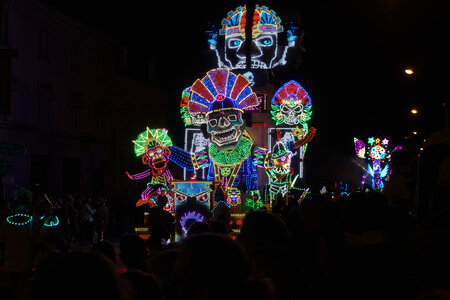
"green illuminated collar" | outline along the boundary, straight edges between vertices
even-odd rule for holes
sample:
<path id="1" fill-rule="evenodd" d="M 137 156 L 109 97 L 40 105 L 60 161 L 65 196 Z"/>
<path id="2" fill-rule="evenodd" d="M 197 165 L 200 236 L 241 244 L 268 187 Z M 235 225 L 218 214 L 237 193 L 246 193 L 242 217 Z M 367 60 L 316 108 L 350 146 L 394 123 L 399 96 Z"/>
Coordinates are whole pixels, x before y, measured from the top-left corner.
<path id="1" fill-rule="evenodd" d="M 241 163 L 250 156 L 253 143 L 252 141 L 244 137 L 241 137 L 240 141 L 234 149 L 230 150 L 220 150 L 211 142 L 209 148 L 209 153 L 210 157 L 214 164 L 221 166 L 233 166 L 237 164 Z"/>
<path id="2" fill-rule="evenodd" d="M 9 224 L 17 226 L 22 226 L 27 224 L 31 222 L 33 218 L 29 215 L 21 213 L 18 213 L 7 217 L 6 220 Z"/>

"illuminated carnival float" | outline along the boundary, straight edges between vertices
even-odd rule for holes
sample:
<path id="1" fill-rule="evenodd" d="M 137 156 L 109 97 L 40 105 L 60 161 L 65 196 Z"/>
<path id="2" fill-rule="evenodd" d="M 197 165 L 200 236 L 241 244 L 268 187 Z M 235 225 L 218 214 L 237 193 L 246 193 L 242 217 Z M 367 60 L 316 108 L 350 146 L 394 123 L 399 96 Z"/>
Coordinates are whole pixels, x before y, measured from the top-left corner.
<path id="1" fill-rule="evenodd" d="M 385 138 L 383 139 L 372 137 L 368 138 L 367 145 L 363 140 L 357 139 L 355 136 L 354 141 L 356 155 L 360 158 L 367 159 L 368 161 L 367 168 L 364 168 L 365 172 L 363 176 L 361 184 L 365 186 L 367 178 L 371 178 L 370 185 L 373 190 L 383 190 L 385 181 L 389 180 L 390 168 L 390 160 L 391 152 L 388 147 L 389 145 L 389 140 Z M 400 146 L 396 146 L 393 150 L 394 151 L 402 148 Z"/>
<path id="2" fill-rule="evenodd" d="M 287 64 L 288 50 L 296 45 L 298 28 L 290 25 L 283 27 L 280 19 L 274 11 L 264 6 L 253 5 L 251 10 L 241 6 L 228 13 L 219 27 L 208 30 L 208 42 L 217 59 L 217 66 L 182 91 L 180 105 L 180 115 L 185 127 L 183 148 L 173 145 L 165 129 L 148 129 L 135 139 L 135 153 L 147 167 L 146 171 L 133 175 L 127 174 L 132 180 L 150 178 L 136 205 L 157 205 L 157 196 L 161 194 L 168 195 L 170 203 L 166 209 L 174 215 L 176 222 L 176 239 L 184 238 L 192 222 L 208 221 L 224 213 L 229 215 L 230 226 L 233 232 L 238 232 L 242 219 L 246 212 L 264 207 L 271 210 L 273 200 L 279 197 L 287 198 L 298 179 L 303 179 L 303 160 L 307 145 L 315 135 L 315 128 L 307 126 L 312 114 L 310 97 L 302 86 L 294 81 L 287 82 L 274 93 L 275 88 L 268 80 L 271 69 Z M 167 164 L 170 160 L 183 170 L 183 179 L 173 179 Z M 301 189 L 298 202 L 309 190 Z M 251 31 L 251 38 L 246 37 Z"/>

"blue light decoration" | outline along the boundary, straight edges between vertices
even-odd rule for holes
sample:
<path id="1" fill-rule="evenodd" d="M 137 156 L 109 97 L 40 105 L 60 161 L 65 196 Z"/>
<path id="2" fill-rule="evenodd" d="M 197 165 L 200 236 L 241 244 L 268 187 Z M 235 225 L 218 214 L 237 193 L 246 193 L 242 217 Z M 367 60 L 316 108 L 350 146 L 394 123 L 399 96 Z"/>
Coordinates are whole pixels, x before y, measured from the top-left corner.
<path id="1" fill-rule="evenodd" d="M 369 137 L 366 145 L 363 141 L 355 137 L 354 139 L 355 151 L 358 157 L 367 159 L 369 162 L 367 166 L 367 169 L 363 177 L 362 183 L 363 185 L 368 174 L 372 177 L 371 182 L 372 189 L 377 190 L 384 190 L 384 181 L 388 180 L 388 176 L 390 173 L 389 163 L 390 159 L 390 151 L 388 150 L 389 140 L 385 138 L 381 140 L 380 138 Z"/>

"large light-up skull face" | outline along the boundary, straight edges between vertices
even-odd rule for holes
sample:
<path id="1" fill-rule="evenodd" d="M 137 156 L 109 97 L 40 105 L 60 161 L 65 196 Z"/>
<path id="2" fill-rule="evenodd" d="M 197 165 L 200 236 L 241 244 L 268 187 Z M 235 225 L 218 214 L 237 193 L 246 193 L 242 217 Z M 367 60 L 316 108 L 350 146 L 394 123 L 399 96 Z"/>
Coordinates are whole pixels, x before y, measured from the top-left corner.
<path id="1" fill-rule="evenodd" d="M 273 67 L 274 60 L 276 59 L 277 53 L 278 38 L 277 33 L 261 33 L 255 38 L 251 40 L 250 51 L 251 69 L 269 69 Z M 228 66 L 232 69 L 243 69 L 247 68 L 246 61 L 246 50 L 248 46 L 246 44 L 245 36 L 238 35 L 225 38 L 225 60 Z"/>
<path id="2" fill-rule="evenodd" d="M 239 141 L 243 133 L 245 125 L 242 116 L 242 112 L 238 110 L 232 109 L 228 109 L 208 114 L 207 119 L 207 131 L 210 135 L 210 139 L 213 144 L 220 150 L 224 150 L 235 147 Z"/>
<path id="3" fill-rule="evenodd" d="M 294 46 L 296 37 L 292 30 L 288 30 L 289 34 L 287 47 L 279 45 L 279 33 L 284 31 L 281 21 L 274 11 L 264 6 L 260 6 L 256 5 L 254 10 L 249 12 L 245 6 L 238 7 L 233 11 L 229 12 L 226 18 L 222 20 L 222 27 L 219 31 L 219 35 L 224 36 L 223 51 L 218 46 L 218 34 L 211 31 L 209 40 L 210 48 L 215 51 L 218 61 L 219 67 L 225 67 L 231 69 L 270 69 L 278 65 L 282 65 L 286 64 L 286 53 L 288 48 Z M 252 14 L 252 23 L 247 25 L 247 18 L 250 13 Z M 250 65 L 247 65 L 247 56 L 250 61 Z M 246 36 L 250 33 L 251 26 L 251 37 Z"/>
<path id="4" fill-rule="evenodd" d="M 297 125 L 301 116 L 303 112 L 303 106 L 301 103 L 297 103 L 293 101 L 291 103 L 287 103 L 287 104 L 283 103 L 280 105 L 280 109 L 279 114 L 280 114 L 280 118 L 282 118 L 287 125 Z"/>

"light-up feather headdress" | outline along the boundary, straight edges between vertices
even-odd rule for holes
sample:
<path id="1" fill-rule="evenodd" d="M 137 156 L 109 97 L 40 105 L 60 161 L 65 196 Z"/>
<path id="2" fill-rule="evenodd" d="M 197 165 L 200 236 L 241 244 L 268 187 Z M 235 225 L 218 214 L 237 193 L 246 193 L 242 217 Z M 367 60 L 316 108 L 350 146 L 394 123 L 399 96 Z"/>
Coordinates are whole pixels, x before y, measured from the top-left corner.
<path id="1" fill-rule="evenodd" d="M 293 104 L 301 104 L 305 107 L 311 105 L 311 101 L 307 92 L 300 84 L 293 80 L 291 80 L 284 85 L 277 91 L 272 99 L 272 104 L 278 105 L 285 104 L 289 104 L 293 102 Z"/>
<path id="2" fill-rule="evenodd" d="M 281 21 L 274 11 L 270 9 L 265 6 L 260 6 L 256 5 L 254 11 L 252 29 L 252 36 L 253 38 L 257 37 L 260 33 L 278 33 L 283 31 L 283 26 L 281 25 Z M 223 19 L 221 24 L 222 28 L 219 32 L 220 35 L 224 35 L 228 37 L 238 35 L 245 36 L 246 17 L 247 11 L 246 6 L 240 6 L 233 11 L 230 11 L 227 15 L 227 17 Z"/>
<path id="3" fill-rule="evenodd" d="M 236 75 L 227 69 L 223 68 L 209 70 L 204 78 L 195 81 L 191 88 L 191 97 L 188 106 L 189 113 L 197 113 L 208 114 L 217 111 L 231 109 L 243 111 L 250 107 L 258 106 L 258 99 L 256 95 L 252 90 L 250 86 L 250 82 L 247 78 L 240 74 Z"/>
<path id="4" fill-rule="evenodd" d="M 271 109 L 272 119 L 276 121 L 276 125 L 283 124 L 286 120 L 283 119 L 282 111 L 280 114 L 280 106 L 284 104 L 285 105 L 292 108 L 301 105 L 301 110 L 299 111 L 298 120 L 294 122 L 304 125 L 310 120 L 312 112 L 311 107 L 311 100 L 307 92 L 300 84 L 293 80 L 291 80 L 278 89 L 274 95 L 271 102 Z"/>
<path id="5" fill-rule="evenodd" d="M 139 156 L 145 153 L 147 149 L 154 146 L 158 144 L 164 147 L 172 147 L 172 141 L 167 133 L 167 129 L 163 128 L 164 129 L 150 129 L 147 127 L 145 131 L 139 134 L 135 141 L 133 139 L 135 155 Z"/>

